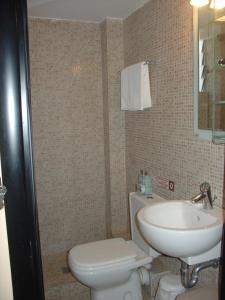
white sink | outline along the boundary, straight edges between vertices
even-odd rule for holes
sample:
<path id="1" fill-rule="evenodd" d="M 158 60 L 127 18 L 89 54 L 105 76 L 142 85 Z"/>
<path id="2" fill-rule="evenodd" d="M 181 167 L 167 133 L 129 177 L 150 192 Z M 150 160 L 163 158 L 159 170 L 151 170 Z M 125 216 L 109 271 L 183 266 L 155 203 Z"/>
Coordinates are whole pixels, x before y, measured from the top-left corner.
<path id="1" fill-rule="evenodd" d="M 196 206 L 189 201 L 169 201 L 152 204 L 143 208 L 138 212 L 137 217 L 140 229 L 147 242 L 158 251 L 169 256 L 178 257 L 189 257 L 201 254 L 209 250 L 215 246 L 220 242 L 222 235 L 223 217 L 223 213 L 222 209 L 216 208 L 209 210 L 202 209 Z"/>

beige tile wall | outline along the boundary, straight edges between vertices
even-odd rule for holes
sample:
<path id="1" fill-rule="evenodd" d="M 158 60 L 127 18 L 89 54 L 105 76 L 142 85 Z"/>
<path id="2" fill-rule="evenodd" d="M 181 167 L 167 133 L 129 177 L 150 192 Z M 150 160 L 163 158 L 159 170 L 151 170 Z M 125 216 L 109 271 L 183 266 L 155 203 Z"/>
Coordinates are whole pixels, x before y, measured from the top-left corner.
<path id="1" fill-rule="evenodd" d="M 199 192 L 199 184 L 205 180 L 211 182 L 212 190 L 217 196 L 216 204 L 222 206 L 224 151 L 224 146 L 217 146 L 209 142 L 201 140 L 193 134 L 193 69 L 192 8 L 187 0 L 152 0 L 125 20 L 124 25 L 124 32 L 125 66 L 144 60 L 152 61 L 150 68 L 150 76 L 153 107 L 147 111 L 141 112 L 126 112 L 126 153 L 127 183 L 128 191 L 134 191 L 139 169 L 147 169 L 154 179 L 154 191 L 169 199 L 189 199 L 195 194 Z M 207 269 L 200 275 L 200 284 L 215 285 L 217 281 L 217 270 Z M 158 177 L 175 181 L 175 191 L 171 192 L 160 187 Z M 170 258 L 166 260 L 166 267 L 174 272 L 175 268 L 179 274 L 180 261 Z M 158 259 L 165 261 L 166 257 Z"/>
<path id="2" fill-rule="evenodd" d="M 157 181 L 154 182 L 154 191 L 170 199 L 189 198 L 199 190 L 199 184 L 204 180 L 210 181 L 213 191 L 218 197 L 217 204 L 222 205 L 223 146 L 216 146 L 209 142 L 202 141 L 193 135 L 193 121 L 192 10 L 187 0 L 152 0 L 125 20 L 123 25 L 120 21 L 108 19 L 101 24 L 33 19 L 29 21 L 34 151 L 42 251 L 43 255 L 64 252 L 75 244 L 104 238 L 112 234 L 116 235 L 127 230 L 127 191 L 134 191 L 139 169 L 144 168 L 155 178 L 168 178 L 175 181 L 175 193 L 159 187 Z M 153 107 L 149 111 L 124 113 L 120 111 L 120 71 L 123 67 L 142 60 L 151 60 L 150 72 Z"/>
<path id="3" fill-rule="evenodd" d="M 153 106 L 150 110 L 142 112 L 126 112 L 126 159 L 128 191 L 134 190 L 139 168 L 146 168 L 152 176 L 169 179 L 175 181 L 175 193 L 160 188 L 156 181 L 154 186 L 155 192 L 160 193 L 170 199 L 188 199 L 199 191 L 199 184 L 205 180 L 211 183 L 213 192 L 218 196 L 217 204 L 222 205 L 223 164 L 224 160 L 223 147 L 214 145 L 210 142 L 201 140 L 193 134 L 193 69 L 192 8 L 187 0 L 152 0 L 125 20 L 124 25 L 125 66 L 144 60 L 151 60 L 150 71 L 151 90 Z"/>
<path id="4" fill-rule="evenodd" d="M 30 19 L 29 26 L 30 46 L 31 82 L 33 121 L 33 131 L 37 189 L 42 250 L 43 255 L 65 251 L 75 244 L 101 239 L 107 236 L 123 234 L 127 232 L 127 205 L 125 155 L 125 115 L 120 109 L 120 71 L 123 67 L 123 24 L 121 20 L 108 19 L 101 24 L 65 21 Z"/>
<path id="5" fill-rule="evenodd" d="M 101 25 L 102 38 L 103 70 L 103 91 L 104 119 L 105 139 L 107 152 L 105 153 L 106 159 L 107 172 L 109 180 L 108 185 L 109 197 L 107 202 L 110 201 L 108 216 L 110 214 L 111 222 L 111 233 L 115 236 L 126 233 L 127 231 L 127 210 L 128 198 L 126 192 L 126 178 L 125 155 L 125 115 L 120 109 L 120 73 L 123 68 L 124 63 L 123 34 L 123 24 L 121 20 L 106 19 Z"/>
<path id="6" fill-rule="evenodd" d="M 107 238 L 111 238 L 112 234 L 112 229 L 111 206 L 111 191 L 110 168 L 110 153 L 109 149 L 110 145 L 109 130 L 109 112 L 108 89 L 108 67 L 107 44 L 107 29 L 106 22 L 103 22 L 100 26 L 101 34 L 101 38 L 102 60 L 102 84 L 103 106 L 103 111 L 104 133 L 104 144 L 105 166 L 105 184 L 106 196 L 105 200 L 106 202 L 105 211 L 106 221 L 107 219 L 106 226 L 106 232 Z"/>
<path id="7" fill-rule="evenodd" d="M 31 82 L 33 125 L 33 137 L 36 179 L 42 253 L 44 255 L 65 251 L 76 244 L 105 238 L 106 234 L 105 205 L 104 137 L 103 126 L 102 75 L 101 38 L 98 24 L 32 19 L 29 23 Z"/>
<path id="8" fill-rule="evenodd" d="M 77 288 L 75 283 L 64 276 L 61 271 L 61 262 L 54 257 L 65 257 L 65 252 L 74 245 L 113 236 L 127 233 L 127 205 L 125 155 L 125 113 L 120 111 L 120 71 L 123 67 L 123 23 L 118 20 L 107 20 L 100 25 L 88 23 L 34 19 L 29 19 L 30 56 L 34 152 L 41 241 L 45 277 L 46 299 L 70 299 L 74 298 L 89 299 L 89 290 L 85 287 Z"/>

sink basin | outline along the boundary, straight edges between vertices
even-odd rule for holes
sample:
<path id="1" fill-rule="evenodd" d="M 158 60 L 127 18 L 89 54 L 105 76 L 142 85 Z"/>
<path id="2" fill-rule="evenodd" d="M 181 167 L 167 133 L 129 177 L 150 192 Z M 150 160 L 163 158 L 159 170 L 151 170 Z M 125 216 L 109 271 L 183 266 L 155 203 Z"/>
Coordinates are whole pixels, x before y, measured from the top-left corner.
<path id="1" fill-rule="evenodd" d="M 179 200 L 175 201 L 169 201 L 152 204 L 143 208 L 138 212 L 137 217 L 141 233 L 149 244 L 158 251 L 169 256 L 178 257 L 187 257 L 199 255 L 209 250 L 219 243 L 222 236 L 223 218 L 222 209 L 216 208 L 209 210 L 202 209 L 196 206 L 189 201 L 184 201 Z"/>

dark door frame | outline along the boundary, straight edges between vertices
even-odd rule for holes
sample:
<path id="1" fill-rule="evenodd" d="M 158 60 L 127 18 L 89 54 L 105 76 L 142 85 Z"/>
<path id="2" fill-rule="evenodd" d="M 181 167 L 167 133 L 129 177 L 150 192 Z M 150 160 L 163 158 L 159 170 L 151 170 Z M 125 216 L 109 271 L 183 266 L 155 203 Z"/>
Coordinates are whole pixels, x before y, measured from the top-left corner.
<path id="1" fill-rule="evenodd" d="M 221 248 L 221 264 L 220 269 L 219 286 L 219 300 L 221 300 L 225 299 L 225 223 L 223 226 L 223 227 L 222 247 Z M 223 209 L 225 209 L 225 146 L 224 148 L 224 166 L 223 191 Z"/>
<path id="2" fill-rule="evenodd" d="M 3 180 L 7 190 L 5 206 L 11 268 L 13 288 L 14 300 L 44 300 L 44 294 L 42 270 L 36 199 L 32 150 L 31 123 L 30 88 L 29 75 L 28 39 L 27 28 L 27 5 L 26 0 L 1 0 L 0 3 L 0 133 L 0 148 L 2 168 Z"/>

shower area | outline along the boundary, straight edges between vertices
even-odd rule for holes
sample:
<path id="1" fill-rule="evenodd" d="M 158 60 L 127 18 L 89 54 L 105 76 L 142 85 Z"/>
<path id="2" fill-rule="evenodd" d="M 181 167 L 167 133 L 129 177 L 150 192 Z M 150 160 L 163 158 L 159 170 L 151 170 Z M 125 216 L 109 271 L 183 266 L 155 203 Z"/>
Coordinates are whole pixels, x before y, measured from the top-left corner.
<path id="1" fill-rule="evenodd" d="M 40 231 L 46 299 L 88 299 L 89 290 L 75 281 L 68 271 L 66 260 L 67 251 L 75 245 L 116 236 L 127 237 L 128 231 L 126 178 L 125 169 L 125 115 L 120 109 L 120 72 L 124 65 L 123 52 L 123 25 L 121 20 L 106 20 L 100 24 L 75 21 L 67 21 L 29 18 L 30 77 L 31 81 L 33 139 L 37 196 L 38 202 Z"/>

